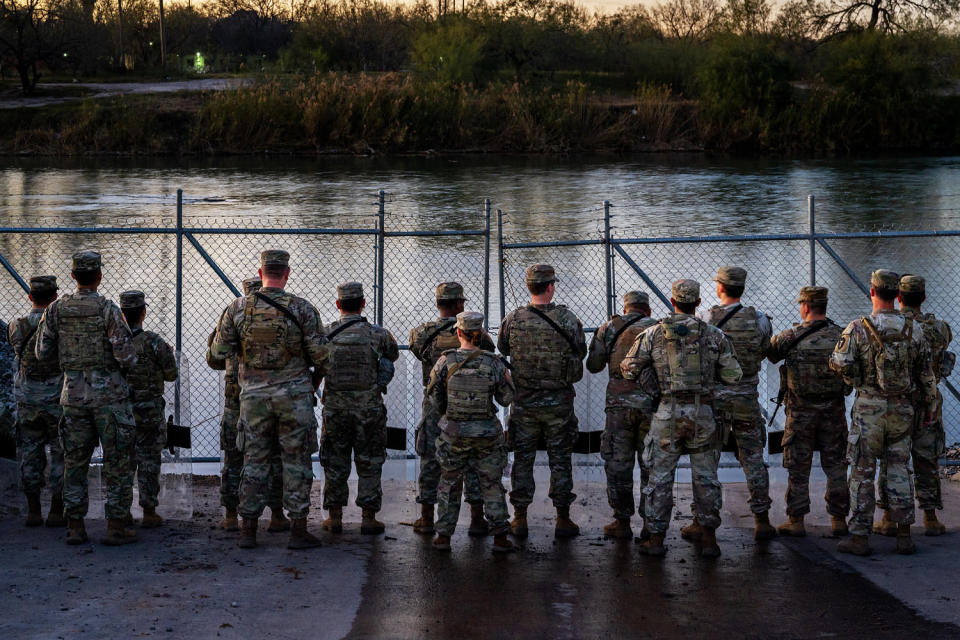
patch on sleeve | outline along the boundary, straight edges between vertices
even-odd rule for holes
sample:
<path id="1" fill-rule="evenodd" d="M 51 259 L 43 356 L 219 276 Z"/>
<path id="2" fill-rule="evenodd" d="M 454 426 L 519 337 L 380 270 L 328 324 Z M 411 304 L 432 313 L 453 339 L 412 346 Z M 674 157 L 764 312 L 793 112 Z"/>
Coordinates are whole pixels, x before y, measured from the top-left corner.
<path id="1" fill-rule="evenodd" d="M 837 344 L 835 348 L 836 352 L 844 354 L 848 352 L 850 344 L 850 336 L 847 334 L 843 334 Z"/>

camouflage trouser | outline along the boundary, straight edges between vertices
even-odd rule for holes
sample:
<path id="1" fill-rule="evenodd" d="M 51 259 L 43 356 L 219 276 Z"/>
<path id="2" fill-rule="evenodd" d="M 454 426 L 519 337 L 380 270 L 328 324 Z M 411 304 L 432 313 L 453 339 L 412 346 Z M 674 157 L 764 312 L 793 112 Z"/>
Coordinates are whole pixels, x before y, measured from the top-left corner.
<path id="1" fill-rule="evenodd" d="M 600 454 L 605 463 L 608 503 L 613 508 L 616 519 L 630 519 L 634 513 L 635 504 L 634 497 L 633 472 L 636 460 L 640 463 L 641 490 L 646 486 L 649 473 L 642 460 L 645 439 L 650 429 L 650 415 L 639 409 L 624 407 L 606 407 L 606 426 L 602 436 Z M 640 506 L 636 513 L 644 515 L 644 501 L 641 494 Z"/>
<path id="2" fill-rule="evenodd" d="M 911 451 L 915 481 L 916 500 L 921 510 L 943 509 L 939 471 L 939 458 L 945 451 L 945 433 L 942 418 L 942 397 L 938 397 L 937 417 L 929 426 L 917 425 L 912 434 L 912 447 Z M 877 506 L 882 509 L 887 508 L 887 470 L 885 460 L 881 460 L 878 482 L 878 497 Z"/>
<path id="3" fill-rule="evenodd" d="M 64 461 L 63 449 L 59 437 L 58 429 L 61 412 L 59 405 L 32 405 L 19 403 L 17 409 L 16 433 L 21 487 L 26 494 L 39 493 L 45 485 L 45 470 L 49 470 L 49 485 L 53 494 L 61 493 L 63 489 Z M 47 444 L 50 448 L 50 458 L 48 467 L 46 449 Z"/>
<path id="4" fill-rule="evenodd" d="M 717 432 L 710 404 L 674 404 L 669 397 L 664 397 L 651 422 L 651 431 L 644 449 L 644 464 L 649 471 L 649 480 L 643 491 L 645 502 L 645 524 L 652 533 L 662 534 L 667 531 L 673 507 L 673 489 L 675 472 L 680 456 L 690 451 L 695 519 L 704 527 L 719 528 L 722 503 L 722 488 L 718 480 L 717 471 L 720 455 Z"/>
<path id="5" fill-rule="evenodd" d="M 239 504 L 239 490 L 243 467 L 243 451 L 238 449 L 237 440 L 240 413 L 239 409 L 225 407 L 220 426 L 220 447 L 223 452 L 223 462 L 221 472 L 220 503 L 223 507 L 236 510 Z M 283 486 L 282 463 L 278 441 L 276 443 L 270 461 L 270 477 L 267 504 L 273 512 L 281 512 L 283 505 Z"/>
<path id="6" fill-rule="evenodd" d="M 768 469 L 763 457 L 765 438 L 765 426 L 756 395 L 728 395 L 717 399 L 715 403 L 718 419 L 724 422 L 734 435 L 738 446 L 738 458 L 745 474 L 750 497 L 748 502 L 751 512 L 757 514 L 769 511 L 772 501 L 769 494 L 769 478 Z"/>
<path id="7" fill-rule="evenodd" d="M 89 409 L 69 406 L 63 407 L 63 421 L 61 432 L 65 463 L 63 494 L 66 516 L 72 519 L 85 518 L 88 508 L 88 473 L 91 457 L 99 442 L 102 450 L 103 463 L 102 474 L 106 497 L 105 516 L 111 519 L 122 519 L 129 515 L 132 502 L 133 472 L 131 463 L 135 442 L 136 427 L 130 404 L 125 401 Z"/>
<path id="8" fill-rule="evenodd" d="M 312 393 L 289 393 L 279 388 L 274 394 L 241 398 L 241 416 L 238 428 L 240 432 L 238 447 L 243 450 L 244 458 L 242 476 L 239 489 L 239 514 L 245 518 L 259 518 L 269 501 L 273 462 L 279 446 L 282 470 L 282 503 L 291 519 L 306 518 L 309 512 L 313 476 L 311 456 L 317 449 L 317 424 L 312 401 Z"/>
<path id="9" fill-rule="evenodd" d="M 462 490 L 464 478 L 471 472 L 479 478 L 485 514 L 492 536 L 509 532 L 509 520 L 504 489 L 501 480 L 506 461 L 506 451 L 503 434 L 490 437 L 452 437 L 442 432 L 437 441 L 436 456 L 442 469 L 439 485 L 439 498 L 436 530 L 440 535 L 453 536 L 460 512 Z"/>
<path id="10" fill-rule="evenodd" d="M 515 402 L 511 406 L 508 424 L 514 451 L 514 462 L 512 467 L 510 501 L 516 507 L 525 507 L 533 501 L 535 491 L 534 470 L 538 441 L 541 436 L 545 439 L 550 469 L 550 485 L 549 496 L 556 508 L 569 507 L 577 497 L 572 491 L 573 486 L 571 454 L 578 435 L 578 424 L 572 400 L 563 404 L 542 406 L 524 406 Z"/>
<path id="11" fill-rule="evenodd" d="M 358 492 L 355 504 L 363 509 L 380 510 L 382 502 L 381 471 L 386 457 L 386 408 L 381 404 L 375 406 L 346 409 L 323 409 L 323 427 L 320 459 L 324 469 L 325 483 L 323 494 L 323 509 L 347 505 L 349 496 L 348 480 L 350 473 L 352 451 L 358 477 Z"/>
<path id="12" fill-rule="evenodd" d="M 440 434 L 438 423 L 440 417 L 432 407 L 432 403 L 425 402 L 421 421 L 415 432 L 415 451 L 420 457 L 420 471 L 418 479 L 418 495 L 415 502 L 422 504 L 436 504 L 438 484 L 441 476 L 441 466 L 436 457 L 436 441 Z M 475 471 L 468 468 L 465 472 L 464 482 L 465 488 L 465 501 L 470 504 L 483 504 L 483 498 L 480 486 L 480 481 Z"/>
<path id="13" fill-rule="evenodd" d="M 862 393 L 853 405 L 847 451 L 848 460 L 851 465 L 849 484 L 852 515 L 850 522 L 850 533 L 856 535 L 869 535 L 872 529 L 875 507 L 874 481 L 878 458 L 886 464 L 886 497 L 891 519 L 898 524 L 912 524 L 914 520 L 914 485 L 909 466 L 911 450 L 914 413 L 912 405 L 906 401 L 867 397 Z"/>
<path id="14" fill-rule="evenodd" d="M 821 466 L 827 478 L 827 486 L 825 496 L 829 515 L 846 518 L 850 508 L 850 497 L 847 485 L 847 469 L 846 452 L 847 432 L 844 403 L 840 402 L 831 406 L 815 408 L 787 407 L 785 429 L 783 441 L 783 465 L 788 471 L 789 476 L 786 494 L 786 512 L 788 516 L 802 516 L 810 512 L 809 477 L 815 450 L 819 450 Z"/>
<path id="15" fill-rule="evenodd" d="M 166 430 L 164 409 L 166 404 L 161 398 L 151 402 L 137 402 L 133 404 L 133 412 L 136 423 L 136 433 L 134 453 L 132 458 L 133 470 L 136 474 L 140 506 L 146 508 L 157 508 L 160 488 L 161 455 L 166 439 Z"/>

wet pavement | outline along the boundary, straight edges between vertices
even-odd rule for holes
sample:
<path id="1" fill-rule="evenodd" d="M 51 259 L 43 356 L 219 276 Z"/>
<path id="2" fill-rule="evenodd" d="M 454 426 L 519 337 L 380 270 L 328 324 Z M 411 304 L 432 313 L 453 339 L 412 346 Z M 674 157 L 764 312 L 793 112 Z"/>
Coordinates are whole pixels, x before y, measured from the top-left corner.
<path id="1" fill-rule="evenodd" d="M 468 538 L 465 525 L 454 536 L 452 553 L 438 553 L 408 525 L 416 515 L 413 490 L 402 468 L 384 483 L 386 536 L 360 536 L 358 508 L 347 508 L 345 532 L 337 537 L 319 531 L 320 512 L 312 513 L 310 526 L 325 542 L 321 549 L 297 552 L 286 550 L 286 534 L 260 533 L 261 548 L 248 552 L 235 548 L 236 535 L 215 528 L 220 516 L 215 482 L 209 479 L 193 482 L 194 520 L 170 522 L 161 529 L 140 532 L 140 543 L 113 549 L 96 543 L 105 528 L 102 520 L 87 521 L 93 544 L 66 547 L 63 530 L 23 528 L 10 464 L 0 460 L 0 557 L 4 558 L 0 578 L 0 638 L 139 637 L 190 638 L 611 638 L 628 637 L 847 638 L 960 637 L 955 533 L 939 538 L 916 537 L 920 552 L 911 558 L 894 555 L 892 539 L 871 540 L 878 553 L 866 559 L 838 556 L 817 498 L 807 538 L 754 544 L 743 484 L 726 483 L 724 525 L 717 533 L 724 555 L 715 561 L 699 558 L 696 547 L 679 538 L 679 527 L 690 520 L 684 515 L 671 524 L 666 559 L 640 557 L 633 541 L 602 541 L 599 528 L 610 518 L 596 470 L 583 472 L 573 513 L 585 531 L 578 539 L 554 541 L 549 505 L 541 499 L 531 509 L 531 536 L 517 554 L 494 556 L 488 539 Z M 960 483 L 946 482 L 947 515 L 960 513 Z M 689 486 L 677 485 L 678 514 L 689 514 Z M 782 513 L 782 486 L 774 473 L 775 514 Z M 819 496 L 823 486 L 814 481 L 813 494 Z"/>

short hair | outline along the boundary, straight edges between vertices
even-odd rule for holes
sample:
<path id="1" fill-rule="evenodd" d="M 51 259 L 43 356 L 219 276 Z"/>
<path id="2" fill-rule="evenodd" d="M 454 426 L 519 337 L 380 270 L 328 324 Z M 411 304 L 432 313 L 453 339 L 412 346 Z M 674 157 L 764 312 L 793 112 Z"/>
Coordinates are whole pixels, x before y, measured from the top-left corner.
<path id="1" fill-rule="evenodd" d="M 278 279 L 284 277 L 289 270 L 289 267 L 285 265 L 275 264 L 268 264 L 262 267 L 262 271 L 264 276 L 274 279 Z"/>
<path id="2" fill-rule="evenodd" d="M 644 313 L 649 316 L 651 313 L 651 309 L 649 305 L 644 303 L 635 303 L 631 304 L 625 305 L 625 310 L 629 312 L 640 312 Z"/>
<path id="3" fill-rule="evenodd" d="M 101 270 L 97 269 L 98 270 L 86 271 L 72 271 L 72 274 L 78 284 L 82 286 L 90 286 L 95 285 L 98 279 L 101 275 Z"/>
<path id="4" fill-rule="evenodd" d="M 674 304 L 678 310 L 682 313 L 687 314 L 692 314 L 696 311 L 697 303 L 695 302 L 685 303 L 676 301 L 674 301 Z"/>
<path id="5" fill-rule="evenodd" d="M 31 291 L 30 294 L 35 305 L 47 305 L 55 299 L 57 294 L 57 290 L 43 290 L 41 291 Z"/>
<path id="6" fill-rule="evenodd" d="M 925 292 L 908 292 L 900 291 L 900 299 L 902 304 L 911 307 L 918 307 L 925 301 Z"/>
<path id="7" fill-rule="evenodd" d="M 889 302 L 896 300 L 899 292 L 897 289 L 887 289 L 874 287 L 874 291 L 877 297 L 884 301 Z"/>
<path id="8" fill-rule="evenodd" d="M 532 295 L 540 295 L 546 292 L 547 288 L 555 282 L 553 281 L 547 282 L 527 283 L 527 287 L 529 291 Z"/>
<path id="9" fill-rule="evenodd" d="M 340 309 L 345 312 L 350 313 L 355 313 L 360 311 L 365 300 L 364 298 L 351 298 L 344 300 L 340 300 Z"/>
<path id="10" fill-rule="evenodd" d="M 450 312 L 456 309 L 459 305 L 465 301 L 462 299 L 458 299 L 454 300 L 437 300 L 436 305 L 439 310 L 443 311 Z"/>
<path id="11" fill-rule="evenodd" d="M 741 285 L 736 285 L 721 283 L 727 296 L 733 298 L 739 298 L 743 296 L 745 286 Z"/>
<path id="12" fill-rule="evenodd" d="M 145 310 L 145 306 L 138 306 L 136 307 L 132 307 L 122 308 L 121 310 L 128 325 L 132 326 L 140 323 L 142 319 L 142 315 Z"/>
<path id="13" fill-rule="evenodd" d="M 808 301 L 807 305 L 809 309 L 812 313 L 821 314 L 826 314 L 827 308 L 827 303 L 809 303 Z"/>

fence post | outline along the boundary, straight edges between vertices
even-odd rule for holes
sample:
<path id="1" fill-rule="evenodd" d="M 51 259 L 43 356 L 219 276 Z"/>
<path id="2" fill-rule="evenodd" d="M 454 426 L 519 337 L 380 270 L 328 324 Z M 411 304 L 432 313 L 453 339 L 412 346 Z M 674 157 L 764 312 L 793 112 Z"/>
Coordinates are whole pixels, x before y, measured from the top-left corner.
<path id="1" fill-rule="evenodd" d="M 177 189 L 176 241 L 176 324 L 175 351 L 178 370 L 181 370 L 182 350 L 182 287 L 183 265 L 182 246 L 183 238 L 183 193 L 182 189 Z M 174 386 L 174 422 L 180 425 L 181 413 L 181 376 L 178 376 Z"/>
<path id="2" fill-rule="evenodd" d="M 606 304 L 607 318 L 611 318 L 614 313 L 612 271 L 613 255 L 610 240 L 610 200 L 603 200 L 604 218 L 604 223 L 603 242 L 605 262 Z"/>
<path id="3" fill-rule="evenodd" d="M 490 243 L 491 221 L 491 201 L 488 197 L 484 202 L 485 229 L 484 234 L 484 259 L 483 302 L 484 327 L 485 331 L 489 329 L 489 296 L 490 274 Z"/>
<path id="4" fill-rule="evenodd" d="M 504 253 L 502 227 L 502 211 L 498 208 L 497 213 L 498 239 L 499 291 L 500 321 L 505 317 L 505 274 Z"/>
<path id="5" fill-rule="evenodd" d="M 383 325 L 384 276 L 385 221 L 385 191 L 381 189 L 378 193 L 378 220 L 379 230 L 377 245 L 377 274 L 376 279 L 377 283 L 376 294 L 376 316 L 378 325 Z"/>
<path id="6" fill-rule="evenodd" d="M 816 244 L 815 227 L 815 198 L 813 194 L 808 194 L 809 238 L 809 254 L 810 276 L 810 286 L 816 286 L 816 269 L 815 248 Z"/>

